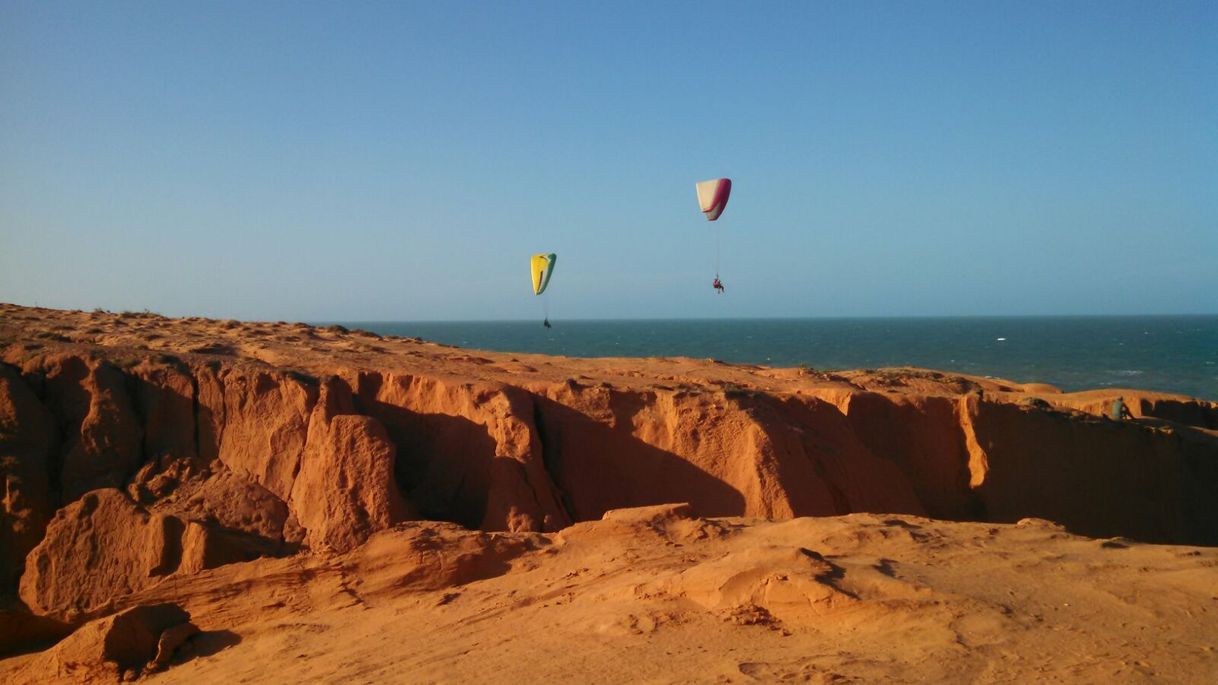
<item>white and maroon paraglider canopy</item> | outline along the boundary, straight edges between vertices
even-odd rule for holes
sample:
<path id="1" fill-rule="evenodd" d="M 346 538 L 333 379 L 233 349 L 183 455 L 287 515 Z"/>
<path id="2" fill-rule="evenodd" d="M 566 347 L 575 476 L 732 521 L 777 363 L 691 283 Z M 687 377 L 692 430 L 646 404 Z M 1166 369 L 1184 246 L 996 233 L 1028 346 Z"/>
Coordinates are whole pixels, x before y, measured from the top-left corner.
<path id="1" fill-rule="evenodd" d="M 697 194 L 701 210 L 709 221 L 716 221 L 725 209 L 731 190 L 732 180 L 725 178 L 697 182 L 696 186 Z"/>

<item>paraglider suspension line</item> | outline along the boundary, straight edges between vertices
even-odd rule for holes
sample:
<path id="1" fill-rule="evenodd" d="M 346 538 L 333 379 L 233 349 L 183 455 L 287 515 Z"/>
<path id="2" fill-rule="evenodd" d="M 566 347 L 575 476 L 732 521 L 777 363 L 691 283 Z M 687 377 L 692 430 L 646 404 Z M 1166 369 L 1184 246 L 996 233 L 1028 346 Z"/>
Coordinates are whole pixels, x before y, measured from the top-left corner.
<path id="1" fill-rule="evenodd" d="M 721 248 L 720 229 L 716 223 L 715 230 L 716 245 L 715 258 L 715 274 L 716 280 L 719 276 L 720 266 Z"/>

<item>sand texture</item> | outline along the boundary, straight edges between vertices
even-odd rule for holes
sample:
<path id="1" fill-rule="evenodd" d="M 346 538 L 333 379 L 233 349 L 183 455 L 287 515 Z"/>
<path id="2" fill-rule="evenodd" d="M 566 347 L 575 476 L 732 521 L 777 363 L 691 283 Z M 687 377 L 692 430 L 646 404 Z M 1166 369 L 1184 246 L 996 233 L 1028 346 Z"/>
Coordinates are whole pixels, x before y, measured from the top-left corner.
<path id="1" fill-rule="evenodd" d="M 168 682 L 1215 682 L 1218 672 L 1218 404 L 1132 389 L 1066 393 L 1050 387 L 910 368 L 823 373 L 688 359 L 584 359 L 475 351 L 333 327 L 63 311 L 0 305 L 0 470 L 5 486 L 0 522 L 0 680 L 7 682 L 163 681 Z M 1120 394 L 1135 418 L 1116 422 L 1105 415 Z"/>

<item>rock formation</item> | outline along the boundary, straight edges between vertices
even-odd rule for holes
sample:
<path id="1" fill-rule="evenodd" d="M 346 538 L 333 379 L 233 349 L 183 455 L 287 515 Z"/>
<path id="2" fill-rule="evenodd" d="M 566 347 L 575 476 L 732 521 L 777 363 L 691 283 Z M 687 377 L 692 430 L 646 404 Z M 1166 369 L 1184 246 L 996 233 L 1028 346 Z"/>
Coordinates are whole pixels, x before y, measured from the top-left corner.
<path id="1" fill-rule="evenodd" d="M 106 615 L 132 596 L 235 562 L 294 554 L 344 555 L 405 520 L 447 521 L 483 531 L 554 532 L 618 509 L 684 501 L 697 516 L 799 517 L 871 512 L 1012 523 L 1026 517 L 1049 519 L 1076 533 L 1169 543 L 1218 544 L 1218 404 L 1135 390 L 1065 394 L 1053 388 L 909 369 L 829 374 L 688 360 L 587 360 L 484 353 L 342 329 L 42 310 L 0 305 L 0 472 L 6 481 L 0 532 L 0 605 L 71 624 Z M 849 596 L 812 581 L 780 589 L 769 581 L 740 591 L 785 616 L 842 604 Z M 722 561 L 707 577 L 749 575 L 752 564 L 814 579 L 834 572 L 831 563 L 815 556 L 763 551 Z M 709 608 L 733 601 L 691 570 L 672 589 Z M 1119 391 L 1137 418 L 1117 423 L 1102 415 Z"/>
<path id="2" fill-rule="evenodd" d="M 41 671 L 48 681 L 91 682 L 133 680 L 139 672 L 161 670 L 169 663 L 177 649 L 188 639 L 199 632 L 191 622 L 189 614 L 173 604 L 157 604 L 136 606 L 87 624 L 40 656 L 32 670 Z"/>

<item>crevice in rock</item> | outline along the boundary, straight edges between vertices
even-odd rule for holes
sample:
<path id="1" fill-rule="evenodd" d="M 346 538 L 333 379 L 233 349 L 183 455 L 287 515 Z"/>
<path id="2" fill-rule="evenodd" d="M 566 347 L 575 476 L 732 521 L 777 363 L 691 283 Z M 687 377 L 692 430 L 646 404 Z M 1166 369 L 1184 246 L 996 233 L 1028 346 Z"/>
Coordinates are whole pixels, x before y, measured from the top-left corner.
<path id="1" fill-rule="evenodd" d="M 130 407 L 140 431 L 140 435 L 136 444 L 137 448 L 136 462 L 130 472 L 122 476 L 120 483 L 121 489 L 125 489 L 131 485 L 142 468 L 149 460 L 148 437 L 148 427 L 149 414 L 147 407 L 143 406 L 139 384 L 146 382 L 134 373 L 126 369 L 115 367 L 116 371 L 121 375 L 123 392 L 127 395 L 127 402 Z"/>
<path id="2" fill-rule="evenodd" d="M 203 461 L 203 453 L 201 448 L 200 429 L 200 415 L 199 384 L 198 379 L 193 370 L 189 370 L 186 374 L 190 380 L 192 392 L 192 412 L 193 422 L 192 441 L 195 457 L 201 464 Z"/>
<path id="3" fill-rule="evenodd" d="M 218 406 L 208 410 L 213 412 L 212 423 L 215 433 L 213 437 L 215 453 L 213 456 L 218 460 L 225 435 L 227 431 L 228 413 L 226 398 L 227 392 L 226 373 L 221 373 L 222 367 L 218 362 L 209 362 L 207 367 L 213 375 L 218 391 Z M 201 426 L 201 415 L 196 415 L 196 426 Z M 218 413 L 218 417 L 213 414 Z"/>
<path id="4" fill-rule="evenodd" d="M 177 570 L 181 564 L 183 553 L 182 539 L 185 532 L 185 524 L 179 519 L 172 516 L 165 516 L 161 518 L 162 552 L 161 557 L 157 565 L 148 570 L 149 576 L 166 576 Z"/>
<path id="5" fill-rule="evenodd" d="M 542 406 L 537 397 L 530 396 L 532 411 L 533 426 L 537 433 L 541 462 L 553 488 L 557 496 L 558 502 L 569 522 L 576 523 L 575 509 L 569 495 L 561 486 L 561 451 L 558 443 L 553 437 L 547 427 Z M 534 488 L 534 498 L 540 511 L 545 511 L 538 499 Z"/>

